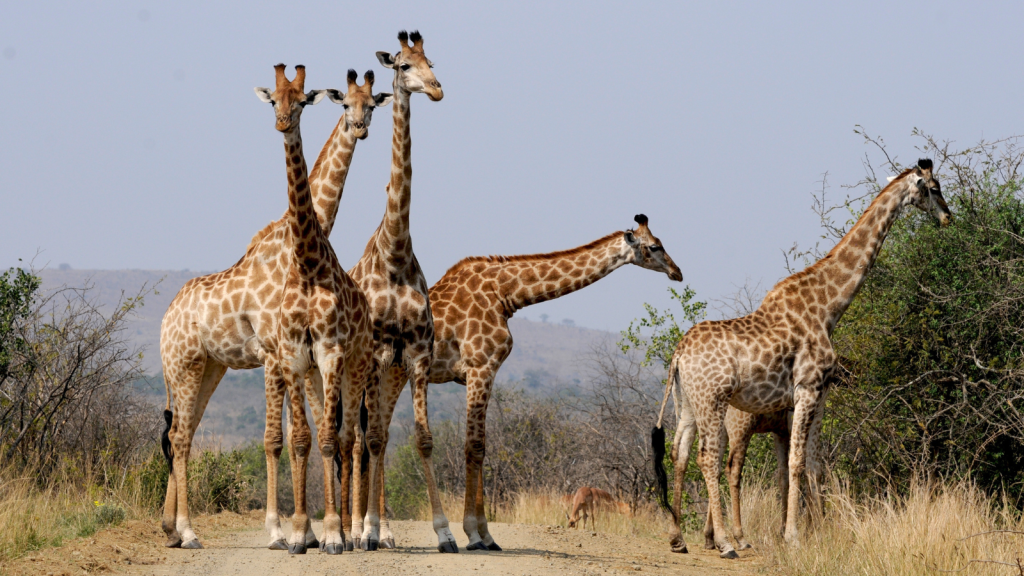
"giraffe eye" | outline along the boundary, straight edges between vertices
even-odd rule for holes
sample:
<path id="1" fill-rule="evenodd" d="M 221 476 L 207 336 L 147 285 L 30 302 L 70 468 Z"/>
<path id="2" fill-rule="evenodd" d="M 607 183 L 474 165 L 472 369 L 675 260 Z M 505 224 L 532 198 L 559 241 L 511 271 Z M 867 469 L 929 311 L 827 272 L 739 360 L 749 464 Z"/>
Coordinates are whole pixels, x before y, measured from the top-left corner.
<path id="1" fill-rule="evenodd" d="M 411 66 L 408 64 L 403 64 L 399 66 L 402 71 L 407 71 L 409 70 Z"/>
<path id="2" fill-rule="evenodd" d="M 649 248 L 651 252 L 658 252 L 664 249 L 660 246 L 656 245 L 653 245 Z"/>

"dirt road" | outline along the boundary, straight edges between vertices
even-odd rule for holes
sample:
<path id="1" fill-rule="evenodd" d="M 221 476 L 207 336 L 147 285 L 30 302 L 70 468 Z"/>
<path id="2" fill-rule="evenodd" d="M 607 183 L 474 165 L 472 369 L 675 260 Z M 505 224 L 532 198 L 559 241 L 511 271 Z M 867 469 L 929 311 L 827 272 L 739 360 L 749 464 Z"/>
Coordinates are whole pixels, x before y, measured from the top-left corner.
<path id="1" fill-rule="evenodd" d="M 266 550 L 267 537 L 261 525 L 237 529 L 206 539 L 207 548 L 199 551 L 168 550 L 165 560 L 156 565 L 128 567 L 131 574 L 187 576 L 240 575 L 346 574 L 372 575 L 469 574 L 475 572 L 491 575 L 604 574 L 641 572 L 651 574 L 751 574 L 760 566 L 757 556 L 748 552 L 740 560 L 726 561 L 698 546 L 687 555 L 670 554 L 666 542 L 644 539 L 628 541 L 619 536 L 534 525 L 489 524 L 492 533 L 505 550 L 501 552 L 465 551 L 465 536 L 454 526 L 461 552 L 455 556 L 436 553 L 436 538 L 428 522 L 397 521 L 392 524 L 399 548 L 369 553 L 358 551 L 332 557 L 313 550 L 303 556 L 290 556 L 287 552 Z M 314 531 L 320 532 L 319 523 L 314 523 Z"/>

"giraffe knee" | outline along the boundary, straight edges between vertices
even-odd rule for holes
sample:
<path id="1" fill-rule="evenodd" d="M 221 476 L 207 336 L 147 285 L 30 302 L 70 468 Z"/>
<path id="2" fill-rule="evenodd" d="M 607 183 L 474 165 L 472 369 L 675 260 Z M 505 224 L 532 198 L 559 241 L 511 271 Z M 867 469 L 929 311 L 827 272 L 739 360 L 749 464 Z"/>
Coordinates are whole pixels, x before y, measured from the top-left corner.
<path id="1" fill-rule="evenodd" d="M 479 464 L 483 462 L 485 451 L 485 445 L 484 441 L 478 440 L 468 440 L 466 446 L 466 456 L 467 460 L 475 464 Z"/>
<path id="2" fill-rule="evenodd" d="M 420 435 L 417 440 L 417 447 L 421 456 L 425 458 L 430 458 L 433 446 L 432 436 L 429 432 Z"/>

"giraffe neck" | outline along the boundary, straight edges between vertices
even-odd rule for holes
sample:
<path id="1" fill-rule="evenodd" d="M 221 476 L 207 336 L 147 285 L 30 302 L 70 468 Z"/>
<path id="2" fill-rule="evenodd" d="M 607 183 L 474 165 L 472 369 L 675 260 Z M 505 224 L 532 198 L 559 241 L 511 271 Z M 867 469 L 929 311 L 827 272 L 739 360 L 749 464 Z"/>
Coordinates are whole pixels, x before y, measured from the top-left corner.
<path id="1" fill-rule="evenodd" d="M 304 274 L 309 275 L 316 273 L 320 260 L 317 255 L 319 251 L 317 230 L 319 226 L 313 206 L 308 180 L 307 168 L 303 153 L 301 135 L 297 126 L 295 129 L 284 133 L 284 141 L 288 182 L 288 196 L 289 206 L 286 218 L 293 244 L 295 261 Z"/>
<path id="2" fill-rule="evenodd" d="M 401 269 L 411 263 L 413 254 L 409 228 L 409 222 L 411 198 L 411 144 L 409 123 L 410 119 L 410 99 L 411 93 L 397 84 L 397 73 L 394 86 L 392 159 L 390 180 L 387 189 L 387 204 L 385 216 L 377 232 L 371 240 L 371 246 L 366 247 L 368 251 L 374 249 L 384 257 L 385 265 L 393 269 Z"/>
<path id="3" fill-rule="evenodd" d="M 356 143 L 355 131 L 347 128 L 346 119 L 343 115 L 319 155 L 309 175 L 310 186 L 313 200 L 313 206 L 325 237 L 329 237 L 334 225 L 348 172 L 350 167 Z"/>
<path id="4" fill-rule="evenodd" d="M 579 290 L 603 278 L 620 267 L 633 261 L 635 257 L 634 251 L 626 243 L 621 232 L 616 232 L 588 244 L 574 249 L 546 254 L 510 257 L 504 260 L 503 267 L 519 281 L 505 284 L 507 291 L 503 296 L 511 312 L 535 304 L 554 299 Z"/>
<path id="5" fill-rule="evenodd" d="M 907 201 L 910 186 L 903 177 L 894 181 L 875 198 L 853 227 L 827 255 L 816 265 L 818 280 L 815 290 L 825 291 L 824 321 L 830 334 L 858 292 L 879 254 L 886 237 Z"/>

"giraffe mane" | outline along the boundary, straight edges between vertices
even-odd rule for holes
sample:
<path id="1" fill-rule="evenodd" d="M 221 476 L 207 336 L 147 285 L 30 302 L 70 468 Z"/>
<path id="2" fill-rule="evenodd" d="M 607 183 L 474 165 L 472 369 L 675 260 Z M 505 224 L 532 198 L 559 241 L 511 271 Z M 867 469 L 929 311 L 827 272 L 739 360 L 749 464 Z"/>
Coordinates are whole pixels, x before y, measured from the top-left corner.
<path id="1" fill-rule="evenodd" d="M 616 231 L 584 245 L 565 250 L 546 253 L 541 253 L 518 255 L 495 255 L 466 257 L 450 267 L 446 274 L 475 263 L 494 263 L 498 264 L 556 259 L 577 255 L 591 250 L 599 245 L 622 235 L 623 231 Z"/>

